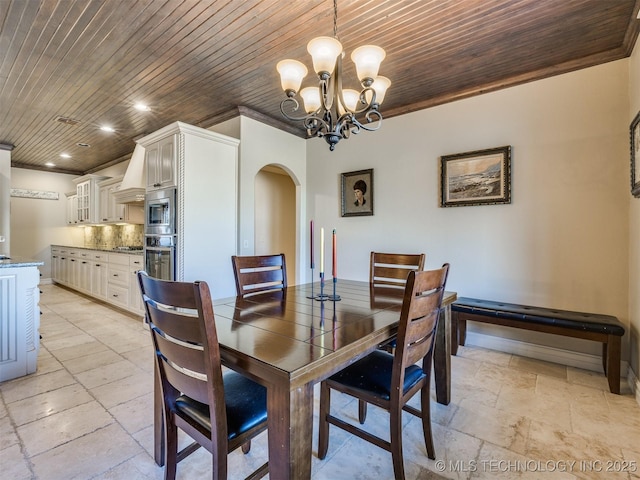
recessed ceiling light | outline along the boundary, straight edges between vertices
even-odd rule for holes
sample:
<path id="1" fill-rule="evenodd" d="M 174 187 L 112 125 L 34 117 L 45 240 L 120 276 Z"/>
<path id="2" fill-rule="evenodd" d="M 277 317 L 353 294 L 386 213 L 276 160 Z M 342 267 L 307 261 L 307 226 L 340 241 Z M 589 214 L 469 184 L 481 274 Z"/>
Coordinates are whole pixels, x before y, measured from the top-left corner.
<path id="1" fill-rule="evenodd" d="M 107 125 L 99 127 L 101 128 L 99 129 L 106 132 L 115 132 L 115 129 L 109 126 L 105 126 Z"/>
<path id="2" fill-rule="evenodd" d="M 46 161 L 45 166 L 50 167 L 55 167 L 55 164 L 51 162 L 47 162 Z"/>
<path id="3" fill-rule="evenodd" d="M 61 152 L 60 157 L 67 159 L 71 158 L 71 155 L 66 153 L 62 153 Z"/>
<path id="4" fill-rule="evenodd" d="M 141 103 L 138 103 L 134 105 L 135 108 L 140 111 L 150 111 L 150 107 L 146 105 Z"/>

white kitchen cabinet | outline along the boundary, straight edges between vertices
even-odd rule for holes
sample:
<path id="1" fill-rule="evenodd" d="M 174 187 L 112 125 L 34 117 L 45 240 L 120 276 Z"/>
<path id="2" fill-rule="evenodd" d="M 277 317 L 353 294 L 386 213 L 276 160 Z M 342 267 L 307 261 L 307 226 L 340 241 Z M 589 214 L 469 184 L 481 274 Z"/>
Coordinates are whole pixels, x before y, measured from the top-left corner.
<path id="1" fill-rule="evenodd" d="M 143 256 L 139 254 L 133 254 L 115 253 L 110 251 L 58 246 L 51 246 L 52 277 L 53 281 L 136 314 L 143 315 L 143 307 L 139 293 L 136 276 L 137 271 L 143 269 Z"/>
<path id="2" fill-rule="evenodd" d="M 237 198 L 238 140 L 221 134 L 180 122 L 176 122 L 136 141 L 144 147 L 149 159 L 159 157 L 162 148 L 168 149 L 170 143 L 174 144 L 172 150 L 175 160 L 176 184 L 176 280 L 183 281 L 204 280 L 208 282 L 213 298 L 223 298 L 235 295 L 235 284 L 229 260 L 237 251 Z M 147 190 L 159 188 L 148 180 Z M 156 168 L 147 165 L 149 175 Z"/>
<path id="3" fill-rule="evenodd" d="M 146 184 L 146 190 L 152 190 L 176 186 L 176 171 L 177 159 L 176 157 L 178 137 L 174 134 L 154 142 L 145 148 Z"/>
<path id="4" fill-rule="evenodd" d="M 119 223 L 144 224 L 144 209 L 143 205 L 134 205 L 117 203 L 115 193 L 119 190 L 122 183 L 122 177 L 115 178 L 104 180 L 98 183 L 99 193 L 99 214 L 98 218 L 100 223 Z"/>
<path id="5" fill-rule="evenodd" d="M 76 281 L 76 288 L 80 291 L 87 294 L 91 294 L 92 290 L 92 261 L 88 252 L 82 250 L 78 252 L 78 257 L 76 261 L 77 274 Z"/>
<path id="6" fill-rule="evenodd" d="M 101 300 L 107 300 L 108 269 L 108 254 L 105 252 L 92 252 L 91 273 L 91 295 Z"/>
<path id="7" fill-rule="evenodd" d="M 67 205 L 66 212 L 67 225 L 74 225 L 78 223 L 78 215 L 77 196 L 77 192 L 67 193 L 66 196 Z"/>
<path id="8" fill-rule="evenodd" d="M 144 260 L 143 255 L 129 255 L 129 309 L 144 316 L 144 306 L 139 288 L 137 276 L 138 271 L 143 270 L 144 266 Z"/>
<path id="9" fill-rule="evenodd" d="M 127 254 L 108 253 L 108 272 L 107 295 L 107 300 L 123 308 L 128 308 L 129 296 L 129 260 Z"/>
<path id="10" fill-rule="evenodd" d="M 92 224 L 99 223 L 99 189 L 97 183 L 108 177 L 92 175 L 85 175 L 72 181 L 76 184 L 77 206 L 77 220 L 79 224 Z"/>

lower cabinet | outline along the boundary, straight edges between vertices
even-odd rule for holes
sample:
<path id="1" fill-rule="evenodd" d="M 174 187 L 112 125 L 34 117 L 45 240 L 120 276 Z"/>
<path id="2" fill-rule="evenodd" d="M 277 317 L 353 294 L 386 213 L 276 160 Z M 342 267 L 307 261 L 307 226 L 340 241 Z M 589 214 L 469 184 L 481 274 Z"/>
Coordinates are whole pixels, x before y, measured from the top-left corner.
<path id="1" fill-rule="evenodd" d="M 136 276 L 137 271 L 143 268 L 143 256 L 139 254 L 128 254 L 88 249 L 52 246 L 51 250 L 52 280 L 58 283 L 137 314 L 144 315 L 144 310 Z"/>

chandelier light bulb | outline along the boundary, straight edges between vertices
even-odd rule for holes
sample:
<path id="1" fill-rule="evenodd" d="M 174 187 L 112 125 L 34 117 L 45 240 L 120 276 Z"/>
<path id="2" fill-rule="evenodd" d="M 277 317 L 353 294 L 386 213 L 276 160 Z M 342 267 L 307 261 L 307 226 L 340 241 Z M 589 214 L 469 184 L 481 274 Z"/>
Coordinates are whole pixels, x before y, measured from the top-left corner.
<path id="1" fill-rule="evenodd" d="M 354 113 L 357 108 L 359 97 L 359 92 L 355 90 L 351 89 L 344 89 L 342 93 L 343 93 L 343 98 L 345 103 L 344 108 L 340 101 L 339 104 L 339 111 L 342 116 L 347 110 Z"/>
<path id="2" fill-rule="evenodd" d="M 276 67 L 280 75 L 282 88 L 289 97 L 291 91 L 294 95 L 299 90 L 303 79 L 308 72 L 307 67 L 302 63 L 296 60 L 286 59 L 279 62 Z"/>
<path id="3" fill-rule="evenodd" d="M 300 92 L 300 96 L 303 98 L 304 108 L 307 113 L 311 113 L 315 112 L 319 109 L 321 105 L 320 96 L 320 92 L 317 86 L 313 87 L 309 87 L 303 88 Z"/>
<path id="4" fill-rule="evenodd" d="M 367 86 L 377 77 L 380 65 L 386 54 L 382 48 L 371 45 L 367 45 L 356 48 L 351 54 L 351 58 L 355 65 L 358 78 L 361 82 Z"/>
<path id="5" fill-rule="evenodd" d="M 338 55 L 340 55 L 342 51 L 342 45 L 337 39 L 330 37 L 323 36 L 312 39 L 307 46 L 308 53 L 312 56 L 314 71 L 319 75 L 326 74 L 330 75 L 333 73 Z"/>
<path id="6" fill-rule="evenodd" d="M 381 76 L 377 76 L 371 86 L 374 90 L 376 95 L 376 103 L 380 105 L 383 101 L 387 90 L 391 85 L 391 81 L 387 77 Z M 372 97 L 370 91 L 367 91 L 365 96 L 368 103 L 371 103 Z"/>

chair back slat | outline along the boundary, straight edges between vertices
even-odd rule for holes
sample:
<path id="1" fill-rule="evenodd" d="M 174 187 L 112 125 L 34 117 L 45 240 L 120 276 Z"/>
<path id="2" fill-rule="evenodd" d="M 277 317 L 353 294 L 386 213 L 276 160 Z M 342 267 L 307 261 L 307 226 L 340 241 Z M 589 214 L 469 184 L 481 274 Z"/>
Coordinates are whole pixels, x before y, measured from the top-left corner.
<path id="1" fill-rule="evenodd" d="M 407 278 L 410 271 L 422 271 L 424 268 L 425 258 L 425 254 L 401 254 L 391 253 L 371 252 L 370 257 L 370 270 L 369 283 L 376 285 L 391 285 L 405 287 Z"/>
<path id="2" fill-rule="evenodd" d="M 167 381 L 176 391 L 204 404 L 209 404 L 209 389 L 206 377 L 200 378 L 177 369 L 170 363 L 163 359 L 161 359 L 163 371 Z"/>
<path id="3" fill-rule="evenodd" d="M 269 291 L 286 289 L 287 285 L 286 267 L 285 254 L 278 254 L 276 255 L 250 256 L 232 256 L 232 262 L 236 285 L 236 291 L 238 296 L 244 296 Z"/>
<path id="4" fill-rule="evenodd" d="M 207 372 L 203 350 L 203 346 L 199 345 L 191 345 L 183 343 L 162 334 L 157 327 L 153 326 L 156 342 L 157 340 L 157 350 L 161 353 L 162 357 L 172 364 L 195 373 L 206 377 Z"/>
<path id="5" fill-rule="evenodd" d="M 165 310 L 160 308 L 158 304 L 150 303 L 149 308 L 148 315 L 150 322 L 162 332 L 167 335 L 182 341 L 199 344 L 201 345 L 203 339 L 201 329 L 201 321 L 197 316 L 197 310 Z"/>

